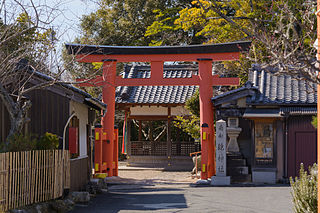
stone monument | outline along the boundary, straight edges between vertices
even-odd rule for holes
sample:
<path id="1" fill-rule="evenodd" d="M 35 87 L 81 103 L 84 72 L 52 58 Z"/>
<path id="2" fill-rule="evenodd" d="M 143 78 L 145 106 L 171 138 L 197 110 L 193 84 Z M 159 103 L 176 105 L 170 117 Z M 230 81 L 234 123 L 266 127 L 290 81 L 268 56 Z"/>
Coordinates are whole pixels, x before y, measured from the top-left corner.
<path id="1" fill-rule="evenodd" d="M 220 120 L 216 122 L 216 176 L 212 176 L 211 181 L 211 185 L 230 185 L 230 176 L 226 176 L 227 167 L 226 162 L 226 123 L 224 120 Z"/>

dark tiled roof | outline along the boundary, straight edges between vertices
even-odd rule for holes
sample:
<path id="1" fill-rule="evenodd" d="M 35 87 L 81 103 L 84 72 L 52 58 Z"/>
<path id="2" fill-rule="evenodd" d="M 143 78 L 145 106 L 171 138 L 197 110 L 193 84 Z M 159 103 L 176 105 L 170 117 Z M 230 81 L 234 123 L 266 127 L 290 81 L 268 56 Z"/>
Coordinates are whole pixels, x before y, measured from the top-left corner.
<path id="1" fill-rule="evenodd" d="M 288 105 L 313 106 L 317 104 L 317 85 L 314 83 L 308 82 L 299 78 L 298 75 L 296 79 L 292 76 L 283 74 L 279 74 L 276 69 L 267 68 L 268 71 L 262 69 L 258 66 L 254 66 L 249 75 L 249 80 L 246 85 L 240 88 L 226 92 L 220 95 L 213 97 L 212 100 L 215 105 L 219 105 L 225 102 L 229 101 L 233 98 L 247 97 L 247 103 L 251 105 Z M 298 109 L 304 113 L 313 113 L 314 111 L 307 112 L 306 109 Z"/>
<path id="2" fill-rule="evenodd" d="M 133 86 L 124 86 L 116 88 L 116 103 L 124 103 L 147 104 L 182 104 L 196 92 L 198 86 Z M 192 74 L 196 74 L 199 68 L 195 65 L 165 65 L 163 74 L 164 78 L 187 78 L 192 76 Z M 122 76 L 125 78 L 150 78 L 150 66 L 142 66 L 126 66 Z"/>
<path id="3" fill-rule="evenodd" d="M 86 104 L 89 105 L 98 110 L 102 109 L 105 110 L 107 106 L 106 105 L 106 104 L 97 99 L 93 97 L 89 94 L 84 91 L 69 84 L 61 82 L 57 82 L 56 85 L 62 86 L 62 87 L 72 91 L 79 94 L 83 96 Z M 28 60 L 24 59 L 21 59 L 18 63 L 16 69 L 19 70 L 24 70 L 28 72 L 29 74 L 39 78 L 46 81 L 51 81 L 55 80 L 51 77 L 47 75 L 36 70 L 29 65 Z"/>
<path id="4" fill-rule="evenodd" d="M 281 107 L 280 110 L 280 114 L 283 115 L 287 115 L 285 114 L 292 115 L 316 115 L 317 113 L 317 107 Z"/>
<path id="5" fill-rule="evenodd" d="M 273 70 L 267 71 L 254 69 L 249 75 L 249 80 L 254 84 L 252 85 L 260 90 L 252 101 L 251 99 L 251 103 L 256 104 L 279 104 L 283 105 L 290 104 L 317 104 L 317 91 L 316 93 L 317 86 L 315 83 L 307 82 L 307 81 L 292 77 L 293 76 L 282 74 L 277 74 L 277 72 Z"/>
<path id="6" fill-rule="evenodd" d="M 257 87 L 253 87 L 253 86 L 252 82 L 248 81 L 249 82 L 246 82 L 245 86 L 239 88 L 226 92 L 223 93 L 215 96 L 212 99 L 212 101 L 214 101 L 225 97 L 233 94 L 238 93 L 242 91 L 251 90 L 258 90 L 258 88 Z"/>
<path id="7" fill-rule="evenodd" d="M 86 103 L 93 106 L 94 108 L 98 110 L 102 109 L 105 110 L 107 106 L 106 105 L 105 103 L 104 103 L 100 100 L 91 96 L 90 94 L 80 89 L 75 87 L 70 84 L 60 82 L 56 84 L 59 85 L 63 87 L 79 94 L 85 97 Z M 38 77 L 45 80 L 50 81 L 54 80 L 53 78 L 40 72 L 32 70 L 33 74 Z"/>
<path id="8" fill-rule="evenodd" d="M 66 48 L 69 54 L 76 54 L 103 55 L 101 54 L 110 55 L 134 55 L 139 54 L 143 55 L 156 54 L 185 54 L 208 53 L 219 53 L 234 52 L 247 51 L 250 47 L 252 41 L 236 41 L 238 42 L 222 43 L 218 44 L 200 45 L 175 46 L 111 46 L 97 45 L 75 44 L 65 44 Z"/>

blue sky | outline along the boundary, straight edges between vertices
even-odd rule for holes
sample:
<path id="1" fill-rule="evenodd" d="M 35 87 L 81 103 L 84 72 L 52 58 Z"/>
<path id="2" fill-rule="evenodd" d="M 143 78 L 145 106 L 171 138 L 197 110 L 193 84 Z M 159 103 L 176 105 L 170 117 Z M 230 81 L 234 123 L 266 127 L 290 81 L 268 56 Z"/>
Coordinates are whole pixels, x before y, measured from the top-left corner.
<path id="1" fill-rule="evenodd" d="M 63 3 L 59 5 L 61 12 L 58 17 L 54 20 L 53 24 L 52 24 L 55 29 L 58 30 L 58 34 L 60 41 L 59 43 L 66 43 L 71 42 L 78 34 L 79 36 L 79 28 L 80 20 L 79 20 L 82 16 L 90 13 L 96 10 L 97 6 L 95 3 L 89 0 L 66 0 L 68 1 L 63 1 Z M 54 1 L 47 1 L 47 3 L 54 3 Z"/>

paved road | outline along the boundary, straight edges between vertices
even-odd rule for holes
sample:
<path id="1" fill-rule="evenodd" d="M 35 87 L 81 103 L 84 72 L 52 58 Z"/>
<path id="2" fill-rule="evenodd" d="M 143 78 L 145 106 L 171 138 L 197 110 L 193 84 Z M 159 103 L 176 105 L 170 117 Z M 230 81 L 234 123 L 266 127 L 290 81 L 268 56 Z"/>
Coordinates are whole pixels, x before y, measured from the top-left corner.
<path id="1" fill-rule="evenodd" d="M 73 212 L 95 212 L 99 213 L 110 212 L 130 213 L 143 212 L 189 212 L 195 213 L 216 212 L 223 213 L 227 212 L 246 213 L 281 213 L 292 212 L 292 207 L 290 193 L 290 188 L 286 186 L 264 186 L 256 187 L 248 186 L 218 187 L 194 187 L 190 186 L 191 178 L 188 183 L 186 178 L 180 179 L 168 179 L 168 177 L 182 177 L 183 173 L 170 173 L 166 174 L 162 172 L 149 171 L 146 175 L 151 177 L 153 173 L 156 178 L 146 179 L 142 179 L 143 175 L 137 178 L 122 178 L 113 182 L 118 184 L 109 186 L 109 191 L 99 195 L 95 198 L 87 205 L 77 206 Z"/>

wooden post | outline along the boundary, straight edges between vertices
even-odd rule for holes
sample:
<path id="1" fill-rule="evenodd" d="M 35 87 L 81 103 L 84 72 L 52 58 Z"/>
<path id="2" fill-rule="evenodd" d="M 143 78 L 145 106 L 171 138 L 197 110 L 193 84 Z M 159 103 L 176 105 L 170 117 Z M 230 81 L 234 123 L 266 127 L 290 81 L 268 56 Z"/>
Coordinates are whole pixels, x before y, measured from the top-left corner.
<path id="1" fill-rule="evenodd" d="M 128 119 L 127 122 L 127 154 L 129 158 L 131 155 L 131 119 Z"/>
<path id="2" fill-rule="evenodd" d="M 138 141 L 142 141 L 142 122 L 144 121 L 140 120 L 139 121 L 139 130 L 138 137 Z"/>
<path id="3" fill-rule="evenodd" d="M 168 107 L 168 111 L 167 126 L 167 153 L 168 159 L 168 163 L 169 165 L 171 161 L 172 149 L 171 134 L 171 127 L 170 129 L 171 123 L 171 109 L 172 108 Z"/>
<path id="4" fill-rule="evenodd" d="M 113 159 L 114 159 L 113 162 L 114 166 L 113 164 L 113 176 L 118 176 L 118 163 L 119 151 L 118 153 L 119 148 L 118 131 L 118 127 L 115 127 L 114 132 L 114 151 L 113 156 L 114 154 Z"/>

